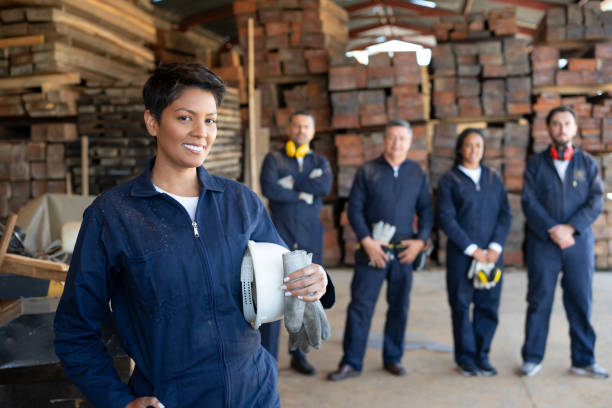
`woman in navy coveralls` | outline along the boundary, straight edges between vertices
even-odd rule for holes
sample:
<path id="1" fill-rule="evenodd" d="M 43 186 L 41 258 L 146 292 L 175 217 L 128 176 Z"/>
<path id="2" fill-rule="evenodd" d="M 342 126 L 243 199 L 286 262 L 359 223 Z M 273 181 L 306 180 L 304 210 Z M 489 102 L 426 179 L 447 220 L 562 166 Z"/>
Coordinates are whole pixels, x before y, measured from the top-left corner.
<path id="1" fill-rule="evenodd" d="M 454 358 L 462 374 L 467 376 L 486 375 L 494 375 L 498 372 L 489 362 L 490 345 L 498 323 L 498 313 L 502 284 L 501 279 L 493 288 L 486 290 L 476 290 L 471 279 L 466 276 L 473 259 L 482 262 L 494 262 L 498 268 L 503 266 L 502 248 L 509 232 L 511 221 L 511 213 L 505 188 L 499 176 L 489 168 L 480 164 L 484 154 L 484 139 L 480 130 L 468 128 L 459 135 L 456 146 L 455 166 L 441 179 L 438 191 L 438 214 L 440 226 L 448 236 L 447 253 L 447 289 L 452 318 L 454 345 Z M 473 302 L 473 319 L 470 321 L 470 307 Z"/>
<path id="2" fill-rule="evenodd" d="M 161 65 L 143 88 L 146 128 L 157 141 L 157 154 L 144 173 L 134 180 L 102 194 L 85 212 L 65 288 L 55 319 L 55 348 L 67 374 L 94 406 L 99 408 L 280 407 L 280 401 L 276 385 L 276 361 L 260 346 L 260 334 L 244 320 L 241 299 L 240 265 L 248 240 L 271 242 L 284 245 L 261 202 L 253 192 L 239 183 L 209 174 L 202 165 L 216 138 L 217 110 L 225 90 L 222 80 L 199 63 Z M 101 339 L 101 325 L 109 321 L 112 313 L 122 345 L 136 364 L 128 385 L 121 382 Z M 286 291 L 307 301 L 319 300 L 326 291 L 327 277 L 321 266 L 312 265 L 293 273 L 294 277 L 307 276 L 302 280 L 286 285 Z"/>

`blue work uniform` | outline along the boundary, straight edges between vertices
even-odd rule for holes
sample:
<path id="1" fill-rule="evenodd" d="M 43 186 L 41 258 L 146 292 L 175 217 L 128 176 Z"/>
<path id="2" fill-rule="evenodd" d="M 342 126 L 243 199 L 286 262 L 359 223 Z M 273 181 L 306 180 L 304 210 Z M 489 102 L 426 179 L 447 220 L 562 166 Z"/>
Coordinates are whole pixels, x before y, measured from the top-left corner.
<path id="1" fill-rule="evenodd" d="M 599 170 L 595 161 L 588 153 L 576 148 L 567 168 L 563 182 L 559 177 L 553 162 L 549 149 L 535 155 L 529 160 L 524 177 L 524 186 L 522 196 L 522 206 L 528 224 L 526 256 L 528 276 L 527 313 L 525 331 L 525 340 L 522 350 L 522 356 L 525 362 L 540 363 L 544 356 L 550 318 L 559 272 L 563 270 L 561 285 L 563 289 L 563 300 L 570 328 L 572 366 L 585 367 L 594 363 L 595 332 L 590 323 L 592 303 L 592 281 L 594 270 L 594 237 L 591 225 L 602 212 L 603 200 L 603 188 Z M 549 237 L 548 230 L 558 224 L 570 224 L 576 231 L 574 235 L 575 245 L 562 251 Z"/>
<path id="2" fill-rule="evenodd" d="M 395 242 L 404 239 L 412 239 L 415 235 L 413 228 L 414 216 L 418 215 L 418 230 L 415 237 L 427 243 L 433 224 L 433 211 L 429 185 L 425 172 L 416 162 L 407 159 L 400 165 L 396 175 L 392 167 L 382 155 L 364 165 L 357 171 L 349 197 L 348 214 L 349 221 L 359 240 L 371 235 L 372 225 L 380 221 L 396 226 Z M 383 357 L 384 363 L 400 363 L 403 354 L 405 334 L 408 318 L 409 298 L 412 281 L 412 264 L 401 263 L 396 256 L 382 268 L 374 268 L 365 263 L 356 263 L 351 286 L 351 301 L 349 305 L 343 343 L 344 355 L 341 362 L 361 372 L 372 317 L 378 296 L 384 280 L 388 279 L 387 294 L 388 308 L 384 332 Z"/>
<path id="3" fill-rule="evenodd" d="M 475 290 L 471 279 L 466 278 L 473 258 L 463 253 L 472 243 L 485 250 L 492 243 L 504 245 L 510 229 L 512 216 L 505 188 L 501 179 L 496 173 L 486 166 L 481 166 L 481 175 L 477 184 L 456 166 L 443 176 L 440 182 L 437 199 L 439 225 L 448 237 L 446 268 L 446 278 L 448 298 L 451 311 L 454 345 L 454 357 L 457 365 L 464 365 L 488 363 L 488 356 L 491 344 L 498 322 L 498 311 L 501 295 L 502 279 L 490 290 Z M 495 264 L 498 268 L 503 268 L 503 253 Z M 472 322 L 470 318 L 470 305 L 474 304 Z"/>
<path id="4" fill-rule="evenodd" d="M 104 193 L 85 211 L 64 291 L 58 307 L 55 322 L 55 348 L 68 376 L 95 407 L 122 408 L 136 397 L 155 396 L 168 408 L 199 407 L 281 407 L 276 384 L 277 374 L 276 361 L 261 347 L 259 332 L 251 327 L 243 316 L 240 278 L 241 262 L 249 240 L 284 244 L 261 202 L 253 192 L 239 183 L 209 174 L 203 167 L 196 168 L 201 189 L 194 222 L 183 206 L 167 194 L 156 191 L 151 181 L 152 159 L 146 172 L 134 180 Z M 112 313 L 123 348 L 136 363 L 128 385 L 120 381 L 100 336 L 100 326 L 110 319 Z"/>
<path id="5" fill-rule="evenodd" d="M 323 156 L 311 151 L 304 156 L 301 169 L 297 158 L 290 157 L 282 150 L 268 153 L 265 157 L 260 176 L 260 181 L 263 194 L 269 201 L 269 207 L 272 219 L 281 237 L 292 250 L 301 249 L 313 254 L 313 263 L 322 264 L 324 229 L 319 217 L 323 204 L 322 197 L 330 193 L 333 180 L 333 175 L 327 159 Z M 278 342 L 280 331 L 280 321 L 264 324 L 260 329 L 262 337 L 262 344 L 276 359 L 278 355 Z M 332 306 L 335 298 L 333 285 L 328 285 L 325 302 L 321 299 L 323 306 L 327 308 Z M 287 176 L 291 176 L 295 182 L 292 190 L 286 189 L 278 184 L 278 180 Z M 313 194 L 313 203 L 309 204 L 299 198 L 299 192 Z M 289 352 L 301 359 L 305 356 L 297 349 Z M 316 177 L 310 177 L 314 169 L 320 169 L 322 174 Z"/>

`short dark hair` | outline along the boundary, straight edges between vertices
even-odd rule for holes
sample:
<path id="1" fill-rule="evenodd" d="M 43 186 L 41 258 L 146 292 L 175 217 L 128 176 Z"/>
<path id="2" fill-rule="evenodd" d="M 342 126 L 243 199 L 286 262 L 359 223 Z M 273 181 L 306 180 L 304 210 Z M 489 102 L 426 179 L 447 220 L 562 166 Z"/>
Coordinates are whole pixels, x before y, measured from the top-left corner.
<path id="1" fill-rule="evenodd" d="M 469 134 L 474 133 L 478 134 L 482 138 L 483 142 L 483 159 L 484 157 L 485 139 L 484 134 L 481 129 L 473 128 L 465 128 L 459 135 L 456 142 L 455 151 L 455 157 L 454 164 L 457 165 L 463 164 L 462 163 L 461 149 L 465 139 Z"/>
<path id="2" fill-rule="evenodd" d="M 388 121 L 385 127 L 385 135 L 387 134 L 387 130 L 392 127 L 402 127 L 406 128 L 412 135 L 412 129 L 410 123 L 407 121 L 399 119 L 396 119 Z"/>
<path id="3" fill-rule="evenodd" d="M 574 110 L 569 106 L 563 105 L 565 106 L 561 106 L 553 108 L 548 114 L 546 118 L 546 122 L 547 126 L 549 126 L 553 116 L 558 113 L 565 112 L 569 112 L 573 117 L 576 122 L 577 122 L 577 116 Z"/>
<path id="4" fill-rule="evenodd" d="M 210 92 L 215 99 L 218 108 L 219 107 L 225 94 L 226 90 L 225 84 L 221 78 L 201 63 L 195 62 L 188 62 L 186 63 L 176 63 L 160 64 L 146 82 L 143 88 L 143 98 L 145 106 L 158 121 L 161 121 L 161 116 L 164 109 L 178 99 L 184 90 L 190 88 L 198 88 Z"/>
<path id="5" fill-rule="evenodd" d="M 311 118 L 312 121 L 314 126 L 316 126 L 316 122 L 315 118 L 311 112 L 304 110 L 300 110 L 291 114 L 289 118 L 289 123 L 291 123 L 294 117 L 299 115 L 302 116 L 306 116 L 310 118 Z"/>

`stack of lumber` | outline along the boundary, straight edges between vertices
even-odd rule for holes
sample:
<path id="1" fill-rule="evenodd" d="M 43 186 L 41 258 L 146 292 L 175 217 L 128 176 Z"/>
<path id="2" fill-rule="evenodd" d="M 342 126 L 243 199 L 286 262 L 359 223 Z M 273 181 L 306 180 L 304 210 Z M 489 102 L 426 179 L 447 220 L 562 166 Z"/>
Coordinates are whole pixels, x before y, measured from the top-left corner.
<path id="1" fill-rule="evenodd" d="M 235 47 L 219 54 L 219 64 L 211 69 L 223 79 L 225 83 L 232 87 L 237 88 L 239 92 L 239 98 L 240 104 L 248 104 L 247 86 L 246 75 L 243 65 L 241 52 L 240 52 Z"/>
<path id="2" fill-rule="evenodd" d="M 39 43 L 26 45 L 12 51 L 9 60 L 8 75 L 17 77 L 36 74 L 64 72 L 79 72 L 83 78 L 94 80 L 120 80 L 128 83 L 145 76 L 147 71 L 153 68 L 155 61 L 153 52 L 148 48 L 157 41 L 153 17 L 146 12 L 126 1 L 113 1 L 109 4 L 100 0 L 60 0 L 52 2 L 41 0 L 15 0 L 8 3 L 14 6 L 0 10 L 0 17 L 3 23 L 0 27 L 0 39 L 14 39 L 35 36 L 43 39 Z"/>
<path id="3" fill-rule="evenodd" d="M 197 27 L 191 27 L 186 30 L 181 30 L 175 25 L 171 25 L 157 29 L 157 41 L 155 45 L 155 53 L 157 61 L 162 63 L 185 62 L 198 61 L 209 67 L 212 66 L 218 52 L 225 42 L 223 38 L 207 30 Z"/>
<path id="4" fill-rule="evenodd" d="M 531 92 L 530 69 L 527 50 L 527 42 L 521 39 L 507 38 L 467 43 L 441 44 L 432 50 L 432 62 L 434 73 L 433 100 L 434 108 L 434 116 L 439 118 L 492 116 L 529 114 L 531 110 L 530 96 Z"/>
<path id="5" fill-rule="evenodd" d="M 204 164 L 207 170 L 211 173 L 232 179 L 239 179 L 242 177 L 243 157 L 243 146 L 244 140 L 242 136 L 240 111 L 239 92 L 237 88 L 227 88 L 227 92 L 222 104 L 218 109 L 217 134 L 216 140 L 209 155 Z"/>
<path id="6" fill-rule="evenodd" d="M 429 118 L 429 83 L 426 68 L 418 65 L 415 52 L 397 52 L 392 59 L 387 53 L 381 53 L 370 56 L 368 65 L 364 66 L 353 59 L 342 59 L 339 65 L 330 67 L 329 76 L 329 88 L 331 95 L 333 114 L 331 126 L 335 129 L 358 129 L 364 127 L 383 126 L 391 119 L 401 119 L 412 121 L 422 121 Z"/>
<path id="7" fill-rule="evenodd" d="M 348 218 L 347 211 L 348 203 L 346 203 L 341 213 L 340 218 L 340 227 L 342 230 L 343 260 L 343 263 L 347 265 L 353 265 L 355 262 L 355 253 L 357 249 L 357 244 L 358 242 L 357 237 L 354 231 L 351 227 Z"/>
<path id="8" fill-rule="evenodd" d="M 595 237 L 595 258 L 596 268 L 608 270 L 612 267 L 612 202 L 605 193 L 603 211 L 593 225 L 593 229 Z M 604 184 L 604 192 L 612 192 L 612 153 L 607 153 L 597 157 L 598 162 Z"/>
<path id="9" fill-rule="evenodd" d="M 297 75 L 326 73 L 328 56 L 343 54 L 348 40 L 348 15 L 346 11 L 331 0 L 247 0 L 243 1 L 235 1 L 233 7 L 239 32 L 239 39 L 242 50 L 248 49 L 248 18 L 254 18 L 255 62 L 257 77 L 284 75 Z"/>
<path id="10" fill-rule="evenodd" d="M 549 46 L 538 46 L 534 47 L 531 57 L 533 69 L 533 73 L 532 77 L 534 86 L 545 86 L 549 85 L 570 86 L 577 86 L 607 84 L 612 83 L 612 44 L 606 43 L 594 44 L 594 57 L 590 58 L 568 58 L 566 66 L 562 69 L 558 67 L 560 52 L 557 47 Z M 578 88 L 575 93 L 581 93 Z"/>
<path id="11" fill-rule="evenodd" d="M 515 8 L 507 8 L 491 10 L 487 14 L 480 12 L 471 13 L 464 17 L 460 17 L 442 18 L 440 22 L 434 24 L 434 33 L 438 43 L 450 41 L 469 40 L 482 39 L 516 34 L 518 30 L 516 23 Z"/>
<path id="12" fill-rule="evenodd" d="M 47 125 L 33 125 L 31 139 L 27 140 L 0 140 L 0 218 L 6 218 L 9 212 L 16 212 L 31 199 L 46 193 L 66 193 L 66 185 L 65 140 L 76 139 L 77 135 L 75 124 L 49 124 Z"/>
<path id="13" fill-rule="evenodd" d="M 335 225 L 334 208 L 334 204 L 325 204 L 322 209 L 320 215 L 320 219 L 323 224 L 325 232 L 324 231 L 323 260 L 323 265 L 327 267 L 336 266 L 341 263 L 341 251 L 339 245 L 339 238 L 338 233 L 339 229 Z"/>
<path id="14" fill-rule="evenodd" d="M 612 12 L 608 11 L 604 12 L 601 9 L 601 1 L 589 1 L 583 5 L 576 4 L 560 5 L 557 7 L 549 9 L 538 27 L 538 33 L 536 39 L 541 42 L 560 42 L 566 40 L 597 39 L 612 36 Z"/>

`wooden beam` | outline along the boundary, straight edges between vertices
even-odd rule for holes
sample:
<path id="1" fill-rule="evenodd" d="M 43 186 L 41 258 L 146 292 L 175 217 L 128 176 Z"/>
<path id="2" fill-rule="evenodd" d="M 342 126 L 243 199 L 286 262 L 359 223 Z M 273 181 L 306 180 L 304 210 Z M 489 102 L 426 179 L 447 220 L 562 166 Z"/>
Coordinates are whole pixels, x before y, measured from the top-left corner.
<path id="1" fill-rule="evenodd" d="M 27 36 L 15 37 L 8 38 L 4 38 L 0 39 L 0 48 L 16 47 L 23 46 L 29 46 L 36 45 L 44 43 L 44 35 L 31 35 Z"/>
<path id="2" fill-rule="evenodd" d="M 399 9 L 412 11 L 419 16 L 435 17 L 444 16 L 455 16 L 460 14 L 453 11 L 416 5 L 406 1 L 394 0 L 379 0 L 375 1 L 370 1 L 345 7 L 346 10 L 350 13 L 378 6 L 388 6 Z"/>
<path id="3" fill-rule="evenodd" d="M 566 4 L 553 3 L 549 3 L 545 1 L 535 0 L 526 1 L 522 0 L 492 0 L 493 2 L 502 3 L 515 6 L 520 7 L 546 12 L 549 8 L 565 7 Z"/>
<path id="4" fill-rule="evenodd" d="M 234 17 L 232 4 L 227 4 L 229 5 L 219 7 L 214 9 L 200 12 L 191 16 L 187 17 L 180 22 L 179 26 L 181 30 L 185 30 L 192 26 L 197 25 L 203 25 L 215 21 Z"/>
<path id="5" fill-rule="evenodd" d="M 89 196 L 89 141 L 88 136 L 82 136 L 81 139 L 81 196 Z"/>
<path id="6" fill-rule="evenodd" d="M 255 57 L 254 34 L 254 20 L 251 16 L 248 20 L 248 104 L 249 126 L 248 162 L 249 164 L 249 174 L 250 178 L 249 182 L 251 189 L 256 189 L 258 181 L 256 162 L 256 133 L 258 129 L 256 128 L 255 83 Z"/>
<path id="7" fill-rule="evenodd" d="M 81 82 L 80 73 L 74 73 L 51 74 L 45 74 L 24 76 L 0 78 L 0 90 L 16 89 L 37 87 L 41 87 L 44 85 L 75 85 Z"/>
<path id="8" fill-rule="evenodd" d="M 6 254 L 0 272 L 2 273 L 13 274 L 41 279 L 50 280 L 65 281 L 69 267 L 70 266 L 64 263 L 38 259 L 28 257 L 14 254 Z"/>

